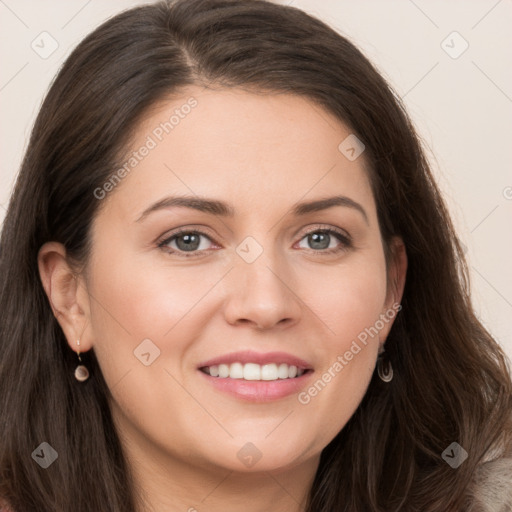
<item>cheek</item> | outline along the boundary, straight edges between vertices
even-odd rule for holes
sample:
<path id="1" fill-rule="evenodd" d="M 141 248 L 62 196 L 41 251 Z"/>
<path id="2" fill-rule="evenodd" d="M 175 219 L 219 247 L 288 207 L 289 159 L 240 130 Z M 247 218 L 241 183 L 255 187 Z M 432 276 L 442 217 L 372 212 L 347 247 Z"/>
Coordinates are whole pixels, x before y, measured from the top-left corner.
<path id="1" fill-rule="evenodd" d="M 172 348 L 172 361 L 181 362 L 189 340 L 194 338 L 188 316 L 196 304 L 212 285 L 212 276 L 205 280 L 197 279 L 193 272 L 175 271 L 150 264 L 126 250 L 115 254 L 97 254 L 91 266 L 93 273 L 89 284 L 91 293 L 91 325 L 94 347 L 104 378 L 111 389 L 130 371 L 129 380 L 144 383 L 154 379 L 168 361 L 169 349 Z M 144 357 L 149 352 L 150 366 L 144 366 Z M 134 397 L 139 390 L 134 389 Z"/>
<path id="2" fill-rule="evenodd" d="M 372 376 L 378 351 L 380 320 L 386 297 L 386 276 L 384 260 L 379 258 L 354 260 L 351 265 L 341 266 L 335 271 L 330 270 L 330 282 L 320 274 L 315 280 L 315 286 L 310 286 L 308 304 L 322 320 L 324 325 L 323 336 L 315 349 L 318 357 L 322 362 L 321 367 L 315 369 L 315 378 L 311 383 L 298 397 L 298 401 L 307 413 L 322 419 L 322 442 L 328 442 L 343 428 L 355 411 L 363 398 Z M 320 293 L 320 288 L 326 289 L 326 293 Z"/>
<path id="3" fill-rule="evenodd" d="M 173 268 L 163 265 L 149 264 L 135 257 L 131 259 L 118 258 L 109 265 L 97 258 L 92 293 L 97 300 L 92 301 L 95 350 L 103 376 L 112 394 L 113 399 L 112 406 L 120 421 L 119 426 L 123 429 L 135 429 L 132 434 L 150 436 L 171 451 L 176 449 L 176 444 L 191 451 L 197 441 L 184 436 L 181 432 L 194 432 L 193 420 L 204 422 L 202 411 L 178 383 L 184 380 L 183 368 L 187 362 L 187 352 L 199 335 L 204 324 L 204 315 L 201 310 L 202 298 L 215 284 L 219 277 L 206 272 L 195 272 L 189 268 Z M 148 352 L 149 366 L 144 365 L 144 356 Z M 178 410 L 185 413 L 176 415 Z"/>
<path id="4" fill-rule="evenodd" d="M 212 276 L 198 277 L 198 273 L 190 269 L 178 269 L 169 267 L 152 265 L 136 258 L 132 260 L 119 258 L 107 266 L 99 260 L 95 270 L 95 278 L 91 287 L 97 299 L 97 309 L 102 320 L 100 327 L 124 332 L 124 337 L 129 334 L 133 341 L 149 338 L 161 339 L 192 310 L 194 306 L 215 282 Z"/>
<path id="5" fill-rule="evenodd" d="M 215 286 L 226 272 L 225 268 L 210 268 L 206 266 L 170 265 L 161 256 L 154 258 L 139 256 L 132 250 L 126 249 L 115 254 L 97 254 L 93 263 L 94 274 L 90 283 L 91 295 L 95 298 L 91 302 L 94 350 L 107 383 L 111 389 L 130 371 L 129 381 L 138 383 L 127 396 L 127 401 L 140 402 L 136 397 L 145 389 L 151 387 L 161 378 L 168 384 L 169 376 L 165 369 L 178 376 L 184 375 L 190 366 L 190 349 L 194 347 L 215 312 L 219 312 L 219 302 L 212 299 L 215 295 Z M 147 402 L 147 397 L 140 396 L 141 402 Z"/>
<path id="6" fill-rule="evenodd" d="M 355 338 L 362 332 L 374 325 L 383 311 L 386 297 L 386 272 L 383 257 L 374 256 L 370 258 L 355 258 L 350 262 L 334 267 L 323 269 L 315 274 L 315 278 L 306 280 L 304 296 L 308 298 L 307 303 L 322 321 L 329 334 L 329 345 L 333 345 L 342 350 L 347 342 Z"/>

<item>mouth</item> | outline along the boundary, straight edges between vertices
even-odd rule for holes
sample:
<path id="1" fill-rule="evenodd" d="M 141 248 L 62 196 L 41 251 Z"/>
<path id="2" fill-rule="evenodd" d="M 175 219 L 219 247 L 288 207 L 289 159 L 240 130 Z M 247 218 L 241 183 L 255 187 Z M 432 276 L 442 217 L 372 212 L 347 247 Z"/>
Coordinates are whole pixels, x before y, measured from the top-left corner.
<path id="1" fill-rule="evenodd" d="M 305 361 L 289 354 L 276 352 L 263 354 L 252 351 L 246 351 L 226 355 L 201 363 L 198 368 L 200 373 L 213 388 L 222 392 L 243 400 L 255 402 L 266 402 L 283 398 L 298 392 L 306 385 L 314 371 L 312 367 Z"/>
<path id="2" fill-rule="evenodd" d="M 288 379 L 295 379 L 312 370 L 283 363 L 273 363 L 262 365 L 255 363 L 249 363 L 243 364 L 239 362 L 228 364 L 223 364 L 201 367 L 200 370 L 211 377 L 219 378 L 240 379 L 248 381 L 274 381 Z"/>

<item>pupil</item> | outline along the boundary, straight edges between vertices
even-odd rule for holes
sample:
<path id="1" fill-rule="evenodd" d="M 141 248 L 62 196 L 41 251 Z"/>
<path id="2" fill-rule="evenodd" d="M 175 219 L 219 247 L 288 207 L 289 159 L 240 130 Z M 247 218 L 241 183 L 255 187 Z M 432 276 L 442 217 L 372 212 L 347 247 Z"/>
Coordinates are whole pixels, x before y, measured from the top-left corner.
<path id="1" fill-rule="evenodd" d="M 180 250 L 190 251 L 198 248 L 199 244 L 199 236 L 196 234 L 185 234 L 187 235 L 182 235 L 176 239 L 176 243 Z M 185 242 L 180 244 L 180 240 L 181 241 Z"/>
<path id="2" fill-rule="evenodd" d="M 309 239 L 313 248 L 320 249 L 324 249 L 328 248 L 330 240 L 330 238 L 329 234 L 325 233 L 314 233 L 310 235 L 309 234 Z"/>

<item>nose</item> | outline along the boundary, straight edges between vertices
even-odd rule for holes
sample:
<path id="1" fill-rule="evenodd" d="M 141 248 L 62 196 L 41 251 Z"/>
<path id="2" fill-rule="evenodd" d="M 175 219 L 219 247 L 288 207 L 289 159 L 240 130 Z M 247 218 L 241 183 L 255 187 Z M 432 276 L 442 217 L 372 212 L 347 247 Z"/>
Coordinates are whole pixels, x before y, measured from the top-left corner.
<path id="1" fill-rule="evenodd" d="M 296 324 L 300 319 L 303 311 L 303 307 L 297 282 L 285 261 L 272 256 L 269 251 L 264 251 L 256 261 L 248 263 L 236 255 L 235 266 L 224 281 L 227 298 L 225 305 L 225 317 L 227 322 L 233 325 L 249 324 L 260 330 L 269 329 L 277 325 L 288 326 Z"/>

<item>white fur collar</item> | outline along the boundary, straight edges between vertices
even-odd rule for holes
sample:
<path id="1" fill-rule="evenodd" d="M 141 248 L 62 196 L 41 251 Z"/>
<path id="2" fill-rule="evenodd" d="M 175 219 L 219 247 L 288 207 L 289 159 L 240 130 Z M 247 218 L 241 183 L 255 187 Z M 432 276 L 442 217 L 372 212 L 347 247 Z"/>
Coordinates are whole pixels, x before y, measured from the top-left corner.
<path id="1" fill-rule="evenodd" d="M 476 471 L 475 475 L 469 489 L 469 496 L 471 503 L 466 512 L 508 512 L 512 511 L 512 458 L 499 458 L 491 461 L 481 463 Z"/>

